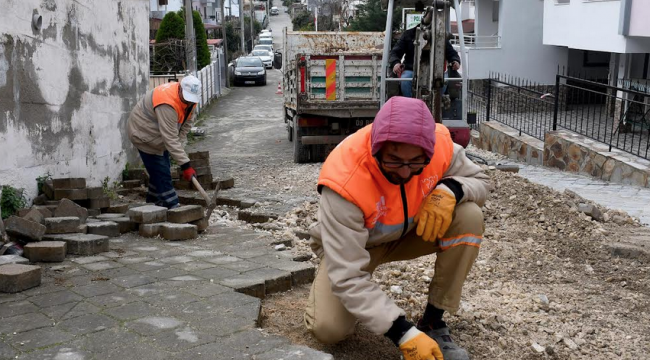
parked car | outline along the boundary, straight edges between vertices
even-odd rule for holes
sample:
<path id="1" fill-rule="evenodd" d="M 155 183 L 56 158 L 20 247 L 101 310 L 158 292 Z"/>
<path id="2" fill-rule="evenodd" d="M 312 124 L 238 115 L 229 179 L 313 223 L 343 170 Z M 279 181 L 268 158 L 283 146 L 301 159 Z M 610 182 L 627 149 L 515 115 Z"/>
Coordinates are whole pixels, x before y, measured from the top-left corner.
<path id="1" fill-rule="evenodd" d="M 264 65 L 259 57 L 253 57 L 250 56 L 246 57 L 241 57 L 235 60 L 234 81 L 234 85 L 245 84 L 255 84 L 266 85 L 266 71 Z"/>
<path id="2" fill-rule="evenodd" d="M 269 52 L 270 52 L 271 57 L 273 53 L 273 46 L 269 45 L 255 45 L 253 51 L 258 50 L 265 50 Z"/>
<path id="3" fill-rule="evenodd" d="M 255 57 L 259 57 L 266 68 L 272 68 L 273 64 L 273 55 L 268 50 L 260 49 L 258 50 L 253 50 L 250 55 L 251 56 Z"/>
<path id="4" fill-rule="evenodd" d="M 258 45 L 270 45 L 271 47 L 273 46 L 273 42 L 272 38 L 268 37 L 263 37 L 259 38 L 257 46 Z"/>
<path id="5" fill-rule="evenodd" d="M 272 6 L 274 7 L 271 7 L 270 11 L 270 15 L 279 15 L 279 11 L 277 7 L 276 6 Z"/>

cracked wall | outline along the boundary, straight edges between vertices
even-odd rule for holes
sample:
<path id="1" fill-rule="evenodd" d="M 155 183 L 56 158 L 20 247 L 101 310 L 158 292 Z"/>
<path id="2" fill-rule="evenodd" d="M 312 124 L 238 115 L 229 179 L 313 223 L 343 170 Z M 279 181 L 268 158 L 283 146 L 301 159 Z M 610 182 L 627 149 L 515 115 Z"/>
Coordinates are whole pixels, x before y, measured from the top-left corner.
<path id="1" fill-rule="evenodd" d="M 149 0 L 96 1 L 92 0 L 4 0 L 0 18 L 0 183 L 25 188 L 30 197 L 36 194 L 36 178 L 49 172 L 55 177 L 86 177 L 91 185 L 99 185 L 106 176 L 117 180 L 126 162 L 135 160 L 137 155 L 126 134 L 126 120 L 136 101 L 147 91 L 149 67 L 148 32 Z M 42 16 L 42 30 L 36 30 L 32 25 L 32 16 L 36 13 Z"/>

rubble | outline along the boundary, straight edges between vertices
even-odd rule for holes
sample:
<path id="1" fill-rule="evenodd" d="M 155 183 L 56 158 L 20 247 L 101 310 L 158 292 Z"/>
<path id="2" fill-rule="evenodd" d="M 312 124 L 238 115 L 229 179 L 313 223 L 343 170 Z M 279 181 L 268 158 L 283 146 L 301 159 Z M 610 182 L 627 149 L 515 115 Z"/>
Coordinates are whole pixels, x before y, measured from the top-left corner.
<path id="1" fill-rule="evenodd" d="M 24 248 L 24 255 L 28 258 L 30 262 L 64 262 L 67 251 L 66 243 L 62 241 L 42 241 L 40 242 L 27 244 Z"/>
<path id="2" fill-rule="evenodd" d="M 11 216 L 5 221 L 6 232 L 10 237 L 27 242 L 30 241 L 40 241 L 45 233 L 46 229 L 44 225 L 15 216 Z"/>
<path id="3" fill-rule="evenodd" d="M 1 265 L 0 268 L 0 292 L 7 293 L 14 293 L 23 291 L 40 285 L 41 281 L 41 270 L 39 266 L 17 264 Z"/>
<path id="4" fill-rule="evenodd" d="M 59 234 L 74 233 L 78 232 L 78 229 L 81 224 L 79 217 L 73 216 L 66 217 L 57 217 L 45 218 L 46 234 Z"/>
<path id="5" fill-rule="evenodd" d="M 131 208 L 127 213 L 131 220 L 132 221 L 141 224 L 148 224 L 160 222 L 165 222 L 167 218 L 167 208 L 153 205 L 140 206 L 142 207 Z"/>

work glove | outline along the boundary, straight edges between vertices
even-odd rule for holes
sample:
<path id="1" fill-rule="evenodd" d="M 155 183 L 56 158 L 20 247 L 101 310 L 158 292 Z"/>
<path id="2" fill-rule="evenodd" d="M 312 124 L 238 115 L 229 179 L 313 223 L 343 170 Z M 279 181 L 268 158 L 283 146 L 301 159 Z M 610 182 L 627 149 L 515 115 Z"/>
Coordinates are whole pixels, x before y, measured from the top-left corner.
<path id="1" fill-rule="evenodd" d="M 452 221 L 453 214 L 456 204 L 456 198 L 452 191 L 446 186 L 442 184 L 435 188 L 431 194 L 427 196 L 415 218 L 417 224 L 416 234 L 421 237 L 426 241 L 434 241 L 446 233 Z"/>
<path id="2" fill-rule="evenodd" d="M 181 165 L 182 175 L 183 179 L 189 182 L 192 180 L 193 179 L 191 178 L 196 176 L 196 172 L 191 166 L 189 162 L 188 163 Z"/>
<path id="3" fill-rule="evenodd" d="M 431 338 L 419 330 L 415 327 L 413 327 L 408 331 L 407 331 L 399 342 L 399 348 L 403 354 L 404 360 L 444 360 L 442 353 L 436 341 Z"/>
<path id="4" fill-rule="evenodd" d="M 396 77 L 401 77 L 402 71 L 403 73 L 404 65 L 400 63 L 396 63 L 393 68 L 393 72 L 398 76 Z"/>

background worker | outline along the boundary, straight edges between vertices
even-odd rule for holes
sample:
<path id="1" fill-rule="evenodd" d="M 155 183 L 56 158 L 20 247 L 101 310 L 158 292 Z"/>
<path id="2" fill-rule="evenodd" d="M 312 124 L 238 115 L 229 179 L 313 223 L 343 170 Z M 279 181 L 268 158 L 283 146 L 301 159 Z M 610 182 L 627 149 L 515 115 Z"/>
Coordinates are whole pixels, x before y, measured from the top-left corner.
<path id="1" fill-rule="evenodd" d="M 388 62 L 393 72 L 397 77 L 404 78 L 413 78 L 414 44 L 417 26 L 403 32 L 399 40 L 391 50 Z M 446 61 L 451 65 L 452 70 L 456 71 L 460 68 L 461 62 L 459 54 L 453 47 L 448 39 L 446 39 L 445 56 Z M 402 96 L 408 97 L 412 97 L 412 81 L 400 81 L 400 87 Z M 422 2 L 415 3 L 415 11 L 424 12 L 424 6 Z M 405 60 L 402 62 L 402 57 Z"/>
<path id="2" fill-rule="evenodd" d="M 452 142 L 449 131 L 443 126 L 435 123 L 430 111 L 421 100 L 395 96 L 391 98 L 379 111 L 373 123 L 348 137 L 333 150 L 323 165 L 318 182 L 318 189 L 321 195 L 317 224 L 310 230 L 312 251 L 322 260 L 312 285 L 304 318 L 306 326 L 320 342 L 333 344 L 352 334 L 357 320 L 374 333 L 387 335 L 400 349 L 406 360 L 442 359 L 449 360 L 468 359 L 467 352 L 453 342 L 443 317 L 444 311 L 455 312 L 459 307 L 463 284 L 478 254 L 484 228 L 481 208 L 488 194 L 488 178 L 479 167 L 468 159 L 463 148 Z M 429 287 L 428 302 L 417 326 L 407 320 L 404 312 L 370 278 L 379 264 L 412 259 L 437 252 L 434 275 Z"/>
<path id="3" fill-rule="evenodd" d="M 191 127 L 192 112 L 199 101 L 201 92 L 201 83 L 195 76 L 187 75 L 180 82 L 172 82 L 161 85 L 147 92 L 132 110 L 127 122 L 128 135 L 130 140 L 138 150 L 150 178 L 146 201 L 161 206 L 172 208 L 179 206 L 179 200 L 172 183 L 171 172 L 170 155 L 181 166 L 183 180 L 190 181 L 196 174 L 184 149 L 183 144 Z"/>

